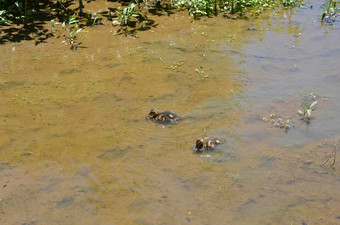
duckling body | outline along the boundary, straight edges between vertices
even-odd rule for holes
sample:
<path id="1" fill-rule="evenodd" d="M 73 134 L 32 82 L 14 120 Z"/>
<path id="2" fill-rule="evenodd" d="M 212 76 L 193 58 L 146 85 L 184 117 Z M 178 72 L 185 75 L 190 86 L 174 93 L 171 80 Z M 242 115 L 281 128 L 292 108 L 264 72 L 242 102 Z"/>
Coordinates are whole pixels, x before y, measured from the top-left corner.
<path id="1" fill-rule="evenodd" d="M 196 144 L 196 146 L 194 150 L 196 152 L 201 152 L 205 150 L 213 150 L 219 145 L 224 143 L 224 140 L 222 139 L 206 137 L 204 139 L 202 138 L 197 139 Z"/>
<path id="2" fill-rule="evenodd" d="M 175 113 L 168 111 L 160 112 L 156 109 L 152 109 L 148 115 L 147 114 L 146 119 L 151 120 L 155 122 L 166 124 L 172 124 L 180 120 L 182 118 Z"/>

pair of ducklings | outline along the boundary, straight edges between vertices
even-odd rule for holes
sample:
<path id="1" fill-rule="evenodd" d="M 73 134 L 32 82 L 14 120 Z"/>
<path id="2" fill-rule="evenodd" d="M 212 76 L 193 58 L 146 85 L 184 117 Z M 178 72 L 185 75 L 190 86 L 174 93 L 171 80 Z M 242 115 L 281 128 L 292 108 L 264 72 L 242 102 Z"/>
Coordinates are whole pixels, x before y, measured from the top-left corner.
<path id="1" fill-rule="evenodd" d="M 168 111 L 161 112 L 156 109 L 152 109 L 148 115 L 147 114 L 146 119 L 151 120 L 151 121 L 163 124 L 173 124 L 182 119 L 180 116 L 175 113 Z M 204 139 L 202 138 L 197 139 L 196 144 L 194 151 L 199 153 L 203 151 L 206 151 L 213 150 L 219 145 L 224 143 L 224 140 L 222 139 L 206 137 Z"/>

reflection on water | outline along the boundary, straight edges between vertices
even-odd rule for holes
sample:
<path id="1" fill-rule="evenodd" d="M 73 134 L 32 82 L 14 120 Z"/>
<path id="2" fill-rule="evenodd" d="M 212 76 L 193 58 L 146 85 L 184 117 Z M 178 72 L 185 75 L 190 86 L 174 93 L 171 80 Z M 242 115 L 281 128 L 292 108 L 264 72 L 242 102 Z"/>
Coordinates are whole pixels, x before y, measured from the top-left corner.
<path id="1" fill-rule="evenodd" d="M 268 18 L 248 21 L 231 21 L 220 18 L 191 22 L 180 15 L 161 19 L 165 29 L 141 33 L 139 38 L 112 37 L 105 26 L 94 27 L 87 35 L 86 44 L 88 48 L 81 49 L 79 53 L 68 51 L 55 40 L 33 47 L 28 43 L 1 46 L 0 106 L 1 124 L 0 149 L 1 192 L 0 209 L 2 224 L 98 224 L 157 224 L 301 224 L 302 219 L 311 224 L 335 224 L 339 222 L 339 196 L 336 191 L 340 184 L 337 165 L 334 161 L 334 152 L 339 148 L 339 85 L 340 77 L 336 62 L 340 55 L 340 46 L 336 45 L 340 30 L 336 27 L 325 36 L 319 24 L 313 22 L 319 12 L 303 9 L 299 12 L 288 12 Z M 165 126 L 146 121 L 145 116 L 152 108 L 173 110 L 184 118 L 176 125 Z M 199 155 L 192 153 L 196 138 L 211 136 L 226 139 L 226 144 L 217 151 Z M 318 94 L 318 103 L 309 127 L 301 122 L 295 112 L 311 92 Z M 291 120 L 292 127 L 286 132 L 261 120 L 273 112 Z"/>

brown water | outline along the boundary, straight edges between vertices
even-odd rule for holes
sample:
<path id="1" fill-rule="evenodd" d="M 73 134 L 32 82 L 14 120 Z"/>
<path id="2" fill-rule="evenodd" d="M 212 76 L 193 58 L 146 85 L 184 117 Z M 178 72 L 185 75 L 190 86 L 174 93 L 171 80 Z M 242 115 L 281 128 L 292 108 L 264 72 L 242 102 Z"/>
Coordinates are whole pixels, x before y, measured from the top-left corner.
<path id="1" fill-rule="evenodd" d="M 271 13 L 256 20 L 242 21 L 226 20 L 220 17 L 201 21 L 191 21 L 185 13 L 157 18 L 158 27 L 139 33 L 137 38 L 112 35 L 115 29 L 108 25 L 92 27 L 81 35 L 82 45 L 78 52 L 69 51 L 58 39 L 48 39 L 46 43 L 35 46 L 32 42 L 13 43 L 0 46 L 0 114 L 1 118 L 0 153 L 0 224 L 301 224 L 303 220 L 310 224 L 340 224 L 339 165 L 338 159 L 334 160 L 334 151 L 339 152 L 340 131 L 339 127 L 340 75 L 338 65 L 340 54 L 340 26 L 322 26 L 316 21 L 320 13 L 315 4 L 313 9 L 299 9 L 276 14 Z M 175 125 L 163 126 L 144 120 L 150 108 L 169 109 L 183 116 L 183 121 Z M 213 135 L 225 139 L 226 143 L 214 152 L 193 155 L 192 151 L 196 138 Z M 313 101 L 318 100 L 310 126 L 300 121 L 296 112 L 304 101 Z M 262 119 L 273 113 L 290 120 L 291 126 L 287 133 Z"/>

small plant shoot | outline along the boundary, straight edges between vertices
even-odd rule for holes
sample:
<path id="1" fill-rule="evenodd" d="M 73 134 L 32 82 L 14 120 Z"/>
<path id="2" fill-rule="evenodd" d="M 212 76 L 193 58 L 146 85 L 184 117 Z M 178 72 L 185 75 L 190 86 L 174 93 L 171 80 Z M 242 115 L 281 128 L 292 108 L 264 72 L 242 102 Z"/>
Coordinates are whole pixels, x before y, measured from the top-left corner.
<path id="1" fill-rule="evenodd" d="M 302 110 L 298 110 L 298 113 L 301 117 L 302 115 L 302 120 L 306 122 L 311 120 L 311 114 L 313 110 L 312 108 L 317 104 L 317 101 L 313 101 L 315 102 L 309 103 L 305 102 L 305 104 L 306 105 L 302 106 Z"/>

